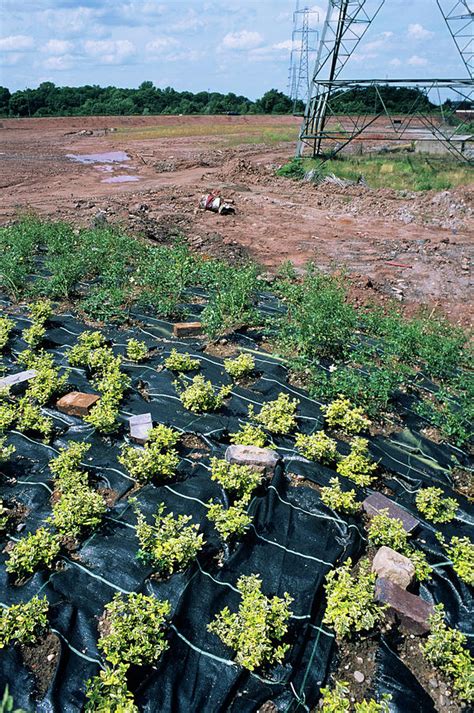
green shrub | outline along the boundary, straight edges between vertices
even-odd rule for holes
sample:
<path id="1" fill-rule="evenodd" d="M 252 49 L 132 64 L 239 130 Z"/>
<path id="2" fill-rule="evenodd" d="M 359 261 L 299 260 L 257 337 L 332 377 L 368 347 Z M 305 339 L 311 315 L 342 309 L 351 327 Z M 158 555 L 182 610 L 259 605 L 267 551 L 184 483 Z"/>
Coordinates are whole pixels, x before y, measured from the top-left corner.
<path id="1" fill-rule="evenodd" d="M 26 433 L 31 432 L 41 434 L 48 441 L 53 429 L 53 420 L 43 415 L 39 406 L 32 403 L 28 396 L 24 396 L 18 401 L 17 415 L 17 420 L 16 425 L 19 431 Z"/>
<path id="2" fill-rule="evenodd" d="M 108 434 L 117 430 L 118 424 L 119 406 L 124 393 L 130 384 L 130 378 L 120 370 L 122 360 L 120 356 L 114 357 L 112 350 L 107 347 L 100 347 L 88 353 L 88 365 L 96 373 L 92 382 L 101 395 L 99 401 L 94 405 L 89 414 L 84 417 L 84 421 L 91 424 L 101 433 Z"/>
<path id="3" fill-rule="evenodd" d="M 105 393 L 96 403 L 88 414 L 84 417 L 84 421 L 90 424 L 100 433 L 108 435 L 115 432 L 118 428 L 118 424 L 119 408 L 116 399 Z"/>
<path id="4" fill-rule="evenodd" d="M 207 517 L 213 524 L 223 541 L 227 541 L 236 537 L 242 536 L 251 522 L 251 518 L 246 511 L 246 501 L 237 501 L 232 506 L 225 507 L 220 503 L 213 503 L 209 501 L 208 506 Z"/>
<path id="5" fill-rule="evenodd" d="M 384 546 L 389 547 L 403 554 L 411 560 L 415 568 L 415 576 L 417 580 L 422 581 L 428 579 L 432 569 L 428 563 L 425 554 L 420 550 L 416 550 L 409 542 L 409 534 L 406 532 L 400 519 L 388 517 L 388 510 L 379 511 L 381 512 L 370 519 L 368 532 L 369 536 L 369 544 L 379 547 Z"/>
<path id="6" fill-rule="evenodd" d="M 258 270 L 255 266 L 251 265 L 240 269 L 228 268 L 229 272 L 227 279 L 223 280 L 211 290 L 209 301 L 202 313 L 201 317 L 204 331 L 207 335 L 213 339 L 223 334 L 254 323 L 258 317 L 258 313 L 255 307 L 258 285 L 257 278 Z"/>
<path id="7" fill-rule="evenodd" d="M 52 511 L 52 516 L 47 519 L 47 522 L 52 523 L 62 537 L 71 537 L 76 538 L 86 529 L 94 528 L 99 525 L 106 510 L 106 505 L 103 498 L 100 493 L 86 486 L 81 485 L 63 494 L 53 506 Z"/>
<path id="8" fill-rule="evenodd" d="M 179 456 L 173 447 L 179 440 L 179 433 L 168 427 L 160 424 L 149 432 L 147 441 L 142 449 L 129 446 L 124 446 L 118 461 L 123 464 L 135 480 L 140 483 L 149 482 L 153 477 L 160 476 L 165 478 L 173 476 L 179 463 Z"/>
<path id="9" fill-rule="evenodd" d="M 176 349 L 172 349 L 170 355 L 165 359 L 164 364 L 167 369 L 180 373 L 191 371 L 200 368 L 200 363 L 198 359 L 193 359 L 189 353 L 179 353 Z"/>
<path id="10" fill-rule="evenodd" d="M 373 474 L 377 468 L 377 464 L 372 462 L 368 450 L 368 440 L 356 436 L 351 443 L 351 451 L 338 462 L 336 467 L 337 473 L 352 480 L 362 488 L 371 484 L 375 478 Z"/>
<path id="11" fill-rule="evenodd" d="M 240 576 L 236 586 L 241 596 L 241 602 L 237 613 L 231 613 L 228 607 L 224 608 L 207 627 L 209 631 L 217 635 L 226 645 L 235 650 L 236 654 L 235 659 L 238 664 L 251 671 L 266 664 L 281 663 L 290 645 L 281 643 L 288 630 L 288 621 L 291 615 L 289 606 L 294 599 L 286 592 L 282 598 L 275 596 L 270 599 L 261 592 L 262 583 L 258 575 Z"/>
<path id="12" fill-rule="evenodd" d="M 129 668 L 125 663 L 112 668 L 107 666 L 100 671 L 99 675 L 89 679 L 86 685 L 86 696 L 88 700 L 85 705 L 84 709 L 84 713 L 139 713 L 139 709 L 134 703 L 133 696 L 127 687 L 126 673 Z"/>
<path id="13" fill-rule="evenodd" d="M 358 434 L 363 430 L 367 430 L 371 423 L 365 416 L 361 408 L 353 406 L 349 400 L 340 394 L 338 399 L 334 400 L 331 404 L 321 409 L 325 415 L 325 420 L 329 427 L 334 428 L 339 428 L 349 434 Z"/>
<path id="14" fill-rule="evenodd" d="M 132 338 L 127 341 L 127 356 L 129 360 L 136 362 L 140 362 L 146 360 L 148 356 L 148 348 L 145 342 L 142 342 L 138 340 Z"/>
<path id="15" fill-rule="evenodd" d="M 354 490 L 344 491 L 341 488 L 340 482 L 338 478 L 335 477 L 330 479 L 329 483 L 329 487 L 325 487 L 321 488 L 320 494 L 322 502 L 328 507 L 338 512 L 350 514 L 355 514 L 360 508 L 361 503 L 356 500 L 356 493 Z"/>
<path id="16" fill-rule="evenodd" d="M 211 460 L 211 479 L 218 482 L 224 489 L 229 491 L 234 494 L 240 500 L 248 504 L 252 493 L 262 480 L 262 474 L 256 469 L 251 466 L 236 464 L 232 464 L 223 459 L 219 459 L 214 456 Z"/>
<path id="17" fill-rule="evenodd" d="M 15 445 L 6 445 L 6 437 L 0 436 L 0 464 L 8 461 L 11 457 L 16 451 Z"/>
<path id="18" fill-rule="evenodd" d="M 351 709 L 351 704 L 350 693 L 347 682 L 343 681 L 335 681 L 335 688 L 321 688 L 322 700 L 322 705 L 320 710 L 324 713 L 349 713 Z M 390 713 L 389 703 L 392 697 L 388 694 L 383 694 L 380 702 L 373 700 L 368 701 L 364 699 L 360 702 L 354 702 L 354 708 L 355 713 Z"/>
<path id="19" fill-rule="evenodd" d="M 182 300 L 184 290 L 192 281 L 195 270 L 195 261 L 184 242 L 176 242 L 173 247 L 163 246 L 146 246 L 140 261 L 134 274 L 135 283 L 139 290 L 138 300 L 141 305 L 152 308 L 159 316 L 164 317 L 176 315 L 179 311 L 179 305 Z"/>
<path id="20" fill-rule="evenodd" d="M 255 358 L 250 354 L 241 353 L 238 357 L 231 359 L 224 359 L 224 369 L 232 378 L 239 379 L 252 373 L 255 368 Z"/>
<path id="21" fill-rule="evenodd" d="M 31 348 L 34 349 L 40 344 L 46 332 L 45 324 L 52 315 L 53 312 L 51 302 L 48 300 L 41 300 L 30 305 L 30 314 L 32 321 L 32 326 L 22 332 L 22 337 Z"/>
<path id="22" fill-rule="evenodd" d="M 45 528 L 39 528 L 36 532 L 30 533 L 15 543 L 9 553 L 5 566 L 7 572 L 15 575 L 20 578 L 30 575 L 42 565 L 49 569 L 60 551 L 60 542 L 59 537 Z"/>
<path id="23" fill-rule="evenodd" d="M 14 605 L 0 610 L 0 649 L 13 644 L 34 644 L 40 637 L 48 627 L 48 620 L 47 615 L 49 607 L 48 601 L 46 597 L 40 598 L 35 596 L 27 602 Z"/>
<path id="24" fill-rule="evenodd" d="M 202 534 L 198 534 L 199 524 L 189 524 L 193 517 L 184 515 L 174 516 L 172 512 L 164 516 L 164 505 L 162 502 L 154 516 L 154 522 L 153 526 L 147 523 L 143 514 L 137 509 L 137 524 L 136 531 L 140 546 L 138 556 L 146 562 L 151 563 L 160 573 L 170 575 L 174 572 L 185 569 L 194 559 L 205 543 Z"/>
<path id="25" fill-rule="evenodd" d="M 250 420 L 255 420 L 262 424 L 266 429 L 272 433 L 279 434 L 289 434 L 296 426 L 296 410 L 299 403 L 298 399 L 291 399 L 288 394 L 280 393 L 277 399 L 263 404 L 258 415 L 255 414 L 253 405 L 249 406 L 248 412 Z"/>
<path id="26" fill-rule="evenodd" d="M 0 498 L 0 534 L 7 529 L 10 518 L 10 511 L 4 505 L 4 501 Z"/>
<path id="27" fill-rule="evenodd" d="M 453 563 L 453 567 L 457 575 L 464 581 L 474 587 L 474 544 L 470 541 L 468 537 L 460 537 L 454 536 L 446 548 L 448 556 Z"/>
<path id="28" fill-rule="evenodd" d="M 84 332 L 79 335 L 77 342 L 68 352 L 68 360 L 71 366 L 81 366 L 83 367 L 88 365 L 90 352 L 105 345 L 105 340 L 102 334 L 98 331 L 92 332 Z"/>
<path id="29" fill-rule="evenodd" d="M 14 325 L 12 321 L 7 317 L 0 317 L 0 352 L 4 350 L 8 342 L 11 331 L 12 332 Z"/>
<path id="30" fill-rule="evenodd" d="M 81 462 L 84 457 L 91 447 L 91 443 L 81 442 L 76 442 L 70 441 L 66 448 L 61 448 L 58 456 L 50 460 L 49 467 L 55 479 L 55 487 L 63 494 L 69 492 L 74 489 L 87 486 L 88 482 L 88 477 L 86 472 L 80 469 Z"/>
<path id="31" fill-rule="evenodd" d="M 138 593 L 124 595 L 117 593 L 110 603 L 106 605 L 105 610 L 107 634 L 99 639 L 98 646 L 103 652 L 106 659 L 114 665 L 125 664 L 147 665 L 156 662 L 168 646 L 165 636 L 166 617 L 170 614 L 171 607 L 168 601 L 162 601 L 152 596 L 148 596 Z"/>
<path id="32" fill-rule="evenodd" d="M 199 413 L 218 410 L 223 405 L 224 401 L 229 395 L 232 389 L 232 385 L 222 385 L 218 392 L 214 391 L 211 381 L 206 381 L 202 375 L 198 375 L 193 378 L 192 383 L 184 388 L 180 394 L 180 399 L 183 405 L 186 409 L 195 413 Z"/>
<path id="33" fill-rule="evenodd" d="M 9 400 L 9 389 L 0 389 L 0 433 L 10 428 L 17 416 L 17 411 L 16 404 Z"/>
<path id="34" fill-rule="evenodd" d="M 37 354 L 27 349 L 19 355 L 18 361 L 25 364 L 28 369 L 35 369 L 37 373 L 33 379 L 29 382 L 25 395 L 40 405 L 45 405 L 54 395 L 62 393 L 67 385 L 68 377 L 67 372 L 60 377 L 60 368 L 55 366 L 54 360 L 54 356 L 43 351 Z"/>
<path id="35" fill-rule="evenodd" d="M 444 608 L 441 603 L 435 606 L 435 611 L 429 619 L 431 630 L 425 643 L 420 644 L 420 648 L 427 661 L 445 675 L 451 678 L 454 692 L 461 701 L 472 702 L 474 698 L 474 662 L 469 650 L 465 648 L 466 636 L 459 631 L 448 626 L 444 619 Z"/>
<path id="36" fill-rule="evenodd" d="M 350 557 L 343 565 L 328 572 L 325 587 L 327 602 L 326 610 L 323 621 L 334 629 L 337 638 L 341 639 L 358 632 L 372 630 L 380 620 L 384 609 L 374 601 L 376 574 L 371 572 L 371 563 L 367 560 L 361 560 L 358 575 L 351 575 L 352 561 Z"/>
<path id="37" fill-rule="evenodd" d="M 276 175 L 287 178 L 290 178 L 296 180 L 302 180 L 305 175 L 305 169 L 301 158 L 297 157 L 296 158 L 292 158 L 289 162 L 283 165 L 276 171 Z"/>
<path id="38" fill-rule="evenodd" d="M 457 510 L 459 506 L 457 500 L 453 498 L 443 498 L 443 489 L 435 487 L 427 487 L 419 490 L 416 496 L 416 506 L 425 518 L 436 523 L 444 523 L 449 522 L 455 518 Z"/>
<path id="39" fill-rule="evenodd" d="M 328 436 L 321 430 L 309 435 L 300 433 L 296 435 L 295 444 L 297 449 L 305 457 L 311 460 L 318 461 L 325 463 L 335 463 L 339 458 L 339 454 L 337 451 L 337 445 L 336 441 Z"/>
<path id="40" fill-rule="evenodd" d="M 238 432 L 231 433 L 229 438 L 231 443 L 240 445 L 262 447 L 272 447 L 267 445 L 267 436 L 261 427 L 246 423 L 242 426 Z"/>

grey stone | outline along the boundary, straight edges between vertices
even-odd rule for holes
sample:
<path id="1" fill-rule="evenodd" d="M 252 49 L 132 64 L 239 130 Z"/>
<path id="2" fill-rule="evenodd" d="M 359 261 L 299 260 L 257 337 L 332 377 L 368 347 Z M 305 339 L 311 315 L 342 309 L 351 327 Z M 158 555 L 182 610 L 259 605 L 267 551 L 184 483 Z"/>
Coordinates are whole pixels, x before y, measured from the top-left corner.
<path id="1" fill-rule="evenodd" d="M 24 371 L 15 374 L 4 377 L 0 379 L 0 389 L 8 388 L 12 393 L 18 393 L 22 391 L 27 386 L 29 381 L 35 377 L 38 371 L 32 369 Z"/>
<path id="2" fill-rule="evenodd" d="M 379 514 L 384 510 L 388 510 L 388 516 L 392 518 L 401 520 L 401 521 L 406 532 L 412 532 L 419 526 L 419 520 L 413 517 L 410 513 L 403 509 L 394 502 L 382 494 L 377 492 L 367 497 L 362 504 L 365 511 L 370 517 Z"/>
<path id="3" fill-rule="evenodd" d="M 365 678 L 365 677 L 363 673 L 359 671 L 355 671 L 353 675 L 354 675 L 354 678 L 357 683 L 361 683 L 364 682 Z"/>
<path id="4" fill-rule="evenodd" d="M 379 577 L 390 579 L 394 583 L 405 589 L 410 585 L 415 573 L 415 568 L 410 559 L 405 556 L 386 546 L 382 546 L 377 552 L 374 558 L 372 566 L 372 571 L 376 572 Z"/>
<path id="5" fill-rule="evenodd" d="M 232 445 L 227 448 L 225 456 L 226 460 L 230 463 L 252 466 L 263 470 L 268 475 L 273 474 L 275 467 L 279 460 L 278 454 L 271 449 L 252 446 L 236 445 Z"/>
<path id="6" fill-rule="evenodd" d="M 148 436 L 150 431 L 153 427 L 152 417 L 151 412 L 130 417 L 129 422 L 131 440 L 142 445 L 148 440 Z"/>
<path id="7" fill-rule="evenodd" d="M 387 613 L 393 618 L 399 620 L 402 627 L 410 633 L 417 634 L 422 634 L 427 633 L 430 629 L 428 621 L 429 617 L 433 614 L 434 610 L 433 606 L 418 596 L 408 592 L 387 578 L 383 578 L 379 577 L 376 582 L 375 596 L 375 600 L 383 604 L 387 604 L 389 608 Z"/>

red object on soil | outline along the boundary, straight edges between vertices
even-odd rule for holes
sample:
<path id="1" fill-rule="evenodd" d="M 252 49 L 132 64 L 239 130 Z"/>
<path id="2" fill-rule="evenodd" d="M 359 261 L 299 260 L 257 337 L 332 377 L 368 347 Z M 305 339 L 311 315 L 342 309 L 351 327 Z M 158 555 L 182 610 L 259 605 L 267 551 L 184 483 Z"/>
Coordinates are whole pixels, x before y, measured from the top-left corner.
<path id="1" fill-rule="evenodd" d="M 59 411 L 68 415 L 83 417 L 89 413 L 93 405 L 99 400 L 99 396 L 95 394 L 76 392 L 71 392 L 58 400 L 56 406 Z"/>
<path id="2" fill-rule="evenodd" d="M 384 578 L 378 578 L 376 583 L 375 596 L 376 601 L 388 605 L 390 614 L 400 621 L 401 625 L 413 634 L 424 634 L 430 630 L 428 619 L 434 612 L 434 607 L 420 597 L 409 592 L 388 579 Z"/>
<path id="3" fill-rule="evenodd" d="M 389 266 L 405 268 L 410 268 L 411 270 L 413 266 L 408 264 L 403 263 L 391 262 L 386 262 L 385 264 Z"/>
<path id="4" fill-rule="evenodd" d="M 173 336 L 178 337 L 195 336 L 202 333 L 202 326 L 201 322 L 186 322 L 184 323 L 175 323 L 173 327 Z"/>

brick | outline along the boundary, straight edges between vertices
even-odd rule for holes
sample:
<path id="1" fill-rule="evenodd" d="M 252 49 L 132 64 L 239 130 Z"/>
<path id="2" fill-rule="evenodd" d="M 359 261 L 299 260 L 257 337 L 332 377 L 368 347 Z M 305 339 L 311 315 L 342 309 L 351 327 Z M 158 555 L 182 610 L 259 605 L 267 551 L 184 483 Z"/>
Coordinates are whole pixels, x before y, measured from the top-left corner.
<path id="1" fill-rule="evenodd" d="M 143 445 L 148 439 L 149 432 L 153 427 L 152 417 L 151 413 L 142 414 L 133 416 L 129 418 L 130 438 L 137 443 Z"/>
<path id="2" fill-rule="evenodd" d="M 202 326 L 201 322 L 184 322 L 182 323 L 175 323 L 173 326 L 173 336 L 178 337 L 197 336 L 202 334 Z"/>
<path id="3" fill-rule="evenodd" d="M 376 582 L 375 594 L 375 598 L 378 602 L 389 605 L 388 613 L 391 617 L 400 622 L 401 626 L 409 632 L 415 634 L 424 634 L 430 630 L 428 620 L 434 611 L 434 607 L 420 597 L 407 591 L 387 578 L 383 578 L 379 577 Z"/>
<path id="4" fill-rule="evenodd" d="M 57 401 L 56 406 L 59 411 L 68 415 L 83 417 L 88 414 L 95 403 L 99 400 L 99 396 L 96 394 L 77 392 L 70 392 Z"/>
<path id="5" fill-rule="evenodd" d="M 33 369 L 23 371 L 0 379 L 0 389 L 9 388 L 12 394 L 19 393 L 27 387 L 29 381 L 36 377 L 37 371 Z"/>
<path id="6" fill-rule="evenodd" d="M 249 465 L 261 469 L 268 475 L 273 474 L 275 467 L 279 460 L 279 456 L 274 450 L 266 448 L 260 448 L 255 446 L 231 445 L 226 449 L 225 459 L 230 463 L 235 463 L 241 465 Z"/>
<path id="7" fill-rule="evenodd" d="M 376 492 L 367 497 L 362 504 L 365 511 L 369 517 L 379 514 L 383 510 L 387 510 L 389 518 L 400 519 L 406 532 L 411 533 L 418 527 L 420 521 L 387 497 L 380 493 Z"/>
<path id="8" fill-rule="evenodd" d="M 404 589 L 408 587 L 412 581 L 415 573 L 415 568 L 411 560 L 407 557 L 386 546 L 381 546 L 377 552 L 373 560 L 372 569 L 380 578 L 387 578 Z"/>

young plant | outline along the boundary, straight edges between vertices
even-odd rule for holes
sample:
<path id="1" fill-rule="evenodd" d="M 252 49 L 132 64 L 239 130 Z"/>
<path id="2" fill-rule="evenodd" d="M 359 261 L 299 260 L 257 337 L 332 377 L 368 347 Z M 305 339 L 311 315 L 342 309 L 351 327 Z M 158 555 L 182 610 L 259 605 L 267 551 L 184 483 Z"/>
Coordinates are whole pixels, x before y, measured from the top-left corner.
<path id="1" fill-rule="evenodd" d="M 88 414 L 84 417 L 84 421 L 88 423 L 96 429 L 100 433 L 107 435 L 115 432 L 118 427 L 119 408 L 116 399 L 106 394 L 105 393 L 96 403 Z"/>
<path id="2" fill-rule="evenodd" d="M 376 574 L 371 571 L 371 564 L 367 559 L 361 560 L 358 575 L 351 575 L 352 561 L 349 557 L 346 562 L 338 568 L 327 572 L 325 588 L 327 600 L 326 612 L 322 621 L 334 629 L 337 639 L 343 639 L 357 632 L 372 630 L 380 620 L 384 609 L 374 601 Z"/>
<path id="3" fill-rule="evenodd" d="M 52 306 L 50 300 L 41 300 L 31 305 L 30 310 L 30 314 L 32 321 L 32 326 L 23 331 L 22 337 L 31 348 L 34 349 L 40 344 L 46 332 L 45 324 L 52 315 Z"/>
<path id="4" fill-rule="evenodd" d="M 322 705 L 320 709 L 323 713 L 350 713 L 351 707 L 350 693 L 347 682 L 343 681 L 336 681 L 334 688 L 321 688 L 322 700 Z M 390 708 L 389 703 L 392 697 L 388 694 L 383 694 L 380 702 L 373 700 L 368 701 L 364 698 L 361 702 L 354 702 L 354 713 L 390 713 Z"/>
<path id="5" fill-rule="evenodd" d="M 48 627 L 48 620 L 47 616 L 49 605 L 46 597 L 40 598 L 35 596 L 27 602 L 16 604 L 0 610 L 0 649 L 13 644 L 34 644 L 40 637 Z"/>
<path id="6" fill-rule="evenodd" d="M 42 566 L 50 568 L 54 560 L 57 556 L 60 550 L 60 538 L 45 528 L 39 528 L 36 532 L 30 533 L 15 543 L 10 551 L 5 566 L 7 572 L 16 575 L 17 578 L 22 578 L 30 575 Z"/>
<path id="7" fill-rule="evenodd" d="M 255 368 L 255 358 L 250 354 L 241 353 L 239 356 L 233 359 L 228 359 L 224 360 L 224 369 L 233 379 L 240 379 L 252 373 Z"/>
<path id="8" fill-rule="evenodd" d="M 455 518 L 457 510 L 459 506 L 457 500 L 453 498 L 443 498 L 443 489 L 435 487 L 427 487 L 419 490 L 416 496 L 416 506 L 425 518 L 436 523 L 446 523 L 451 521 Z"/>
<path id="9" fill-rule="evenodd" d="M 320 430 L 310 435 L 306 435 L 301 433 L 297 434 L 295 441 L 296 447 L 302 455 L 310 460 L 319 461 L 323 463 L 335 463 L 339 458 L 339 454 L 337 450 L 337 445 L 336 441 L 325 434 L 324 431 Z"/>
<path id="10" fill-rule="evenodd" d="M 338 512 L 349 514 L 354 514 L 359 511 L 361 503 L 356 500 L 356 493 L 354 490 L 342 491 L 340 482 L 338 478 L 336 477 L 330 479 L 328 487 L 321 488 L 320 494 L 322 502 L 328 507 Z"/>
<path id="11" fill-rule="evenodd" d="M 288 630 L 288 621 L 292 613 L 288 607 L 294 599 L 287 593 L 280 597 L 267 598 L 261 591 L 262 583 L 258 575 L 240 576 L 236 586 L 241 597 L 238 613 L 231 613 L 228 607 L 224 608 L 207 627 L 209 631 L 217 635 L 226 645 L 235 650 L 236 654 L 235 659 L 238 664 L 251 671 L 262 666 L 281 662 L 289 648 L 288 644 L 281 643 Z"/>
<path id="12" fill-rule="evenodd" d="M 198 359 L 192 358 L 189 353 L 181 353 L 173 348 L 169 356 L 165 359 L 164 364 L 168 370 L 180 373 L 184 373 L 190 371 L 195 370 L 200 368 L 200 363 Z"/>
<path id="13" fill-rule="evenodd" d="M 224 489 L 231 492 L 244 503 L 248 503 L 253 491 L 261 483 L 262 475 L 259 471 L 250 466 L 230 463 L 224 459 L 219 459 L 214 456 L 211 460 L 211 479 L 218 482 Z"/>
<path id="14" fill-rule="evenodd" d="M 453 564 L 453 568 L 459 578 L 474 587 L 474 545 L 468 537 L 461 537 L 453 536 L 449 545 L 445 545 L 448 556 Z"/>
<path id="15" fill-rule="evenodd" d="M 9 509 L 4 506 L 4 501 L 0 498 L 0 533 L 6 530 L 8 526 L 10 518 L 10 513 Z"/>
<path id="16" fill-rule="evenodd" d="M 427 580 L 432 570 L 428 562 L 424 553 L 420 550 L 415 549 L 409 541 L 409 535 L 405 530 L 401 520 L 389 517 L 386 510 L 382 510 L 380 513 L 371 518 L 369 525 L 369 544 L 379 547 L 386 546 L 391 548 L 403 554 L 411 560 L 415 568 L 415 576 L 418 581 L 422 581 Z"/>
<path id="17" fill-rule="evenodd" d="M 12 321 L 7 317 L 0 317 L 0 352 L 4 350 L 8 342 L 9 336 L 13 329 L 14 325 Z"/>
<path id="18" fill-rule="evenodd" d="M 117 593 L 110 603 L 105 606 L 105 628 L 108 633 L 99 639 L 98 646 L 103 652 L 106 659 L 114 665 L 127 664 L 146 665 L 155 663 L 168 647 L 165 637 L 166 618 L 170 613 L 171 607 L 168 601 L 162 601 L 153 596 L 148 596 L 138 593 L 131 593 L 127 595 Z"/>
<path id="19" fill-rule="evenodd" d="M 213 339 L 220 335 L 237 329 L 245 325 L 254 324 L 258 314 L 255 307 L 258 283 L 257 279 L 257 267 L 250 265 L 239 269 L 231 268 L 233 274 L 229 272 L 228 279 L 220 282 L 211 293 L 209 300 L 201 315 L 204 331 Z"/>
<path id="20" fill-rule="evenodd" d="M 242 426 L 238 432 L 232 433 L 230 435 L 230 441 L 232 444 L 261 447 L 272 447 L 267 445 L 267 436 L 261 427 L 246 423 Z"/>
<path id="21" fill-rule="evenodd" d="M 367 430 L 371 424 L 370 420 L 366 418 L 361 408 L 353 406 L 349 400 L 340 395 L 340 397 L 327 406 L 321 408 L 325 416 L 326 423 L 332 428 L 339 428 L 343 431 L 350 434 L 358 434 L 363 430 Z"/>
<path id="22" fill-rule="evenodd" d="M 127 341 L 127 358 L 132 361 L 136 362 L 140 362 L 146 360 L 148 356 L 148 348 L 145 343 L 132 338 Z"/>
<path id="23" fill-rule="evenodd" d="M 459 700 L 473 703 L 474 698 L 474 661 L 466 646 L 467 637 L 458 630 L 447 626 L 444 617 L 444 608 L 442 604 L 438 604 L 429 620 L 431 630 L 425 643 L 420 645 L 420 649 L 428 662 L 452 680 L 453 688 Z"/>
<path id="24" fill-rule="evenodd" d="M 61 393 L 66 387 L 69 373 L 67 372 L 60 377 L 60 368 L 54 365 L 54 356 L 43 351 L 37 354 L 30 350 L 26 350 L 19 355 L 18 361 L 23 363 L 29 369 L 33 369 L 37 372 L 34 378 L 30 381 L 25 395 L 40 405 L 45 405 L 51 398 L 55 394 Z"/>
<path id="25" fill-rule="evenodd" d="M 69 537 L 76 538 L 86 529 L 91 529 L 99 525 L 106 510 L 106 505 L 104 500 L 100 493 L 86 486 L 81 485 L 63 494 L 57 502 L 53 505 L 52 512 L 52 516 L 47 519 L 57 530 L 61 537 Z"/>
<path id="26" fill-rule="evenodd" d="M 28 396 L 24 396 L 18 401 L 17 420 L 17 426 L 18 430 L 24 433 L 32 432 L 41 434 L 45 440 L 48 440 L 53 430 L 53 421 L 41 413 L 40 407 L 32 403 Z"/>
<path id="27" fill-rule="evenodd" d="M 88 365 L 89 361 L 89 356 L 91 352 L 105 345 L 105 340 L 102 334 L 98 331 L 92 332 L 84 332 L 79 335 L 77 343 L 71 348 L 68 354 L 68 360 L 70 365 L 76 367 L 81 366 L 83 367 Z"/>
<path id="28" fill-rule="evenodd" d="M 87 486 L 88 482 L 88 477 L 86 472 L 80 468 L 82 460 L 91 447 L 91 443 L 70 441 L 66 448 L 60 449 L 59 455 L 49 461 L 49 467 L 54 477 L 55 483 L 55 487 L 63 494 L 74 490 L 78 488 Z"/>
<path id="29" fill-rule="evenodd" d="M 137 524 L 136 531 L 140 546 L 138 557 L 143 560 L 152 564 L 162 574 L 170 575 L 176 571 L 184 570 L 194 559 L 205 543 L 202 534 L 198 534 L 199 525 L 195 524 L 189 525 L 193 517 L 184 515 L 174 516 L 172 512 L 164 516 L 164 505 L 162 502 L 154 516 L 154 525 L 147 524 L 143 514 L 137 509 Z"/>
<path id="30" fill-rule="evenodd" d="M 223 405 L 224 401 L 229 395 L 232 389 L 232 385 L 223 385 L 218 392 L 214 391 L 211 381 L 205 381 L 204 376 L 200 375 L 196 375 L 193 379 L 191 384 L 185 387 L 180 394 L 180 399 L 183 405 L 186 409 L 195 413 L 200 413 L 217 410 Z"/>
<path id="31" fill-rule="evenodd" d="M 246 511 L 246 503 L 242 501 L 236 501 L 233 506 L 226 507 L 220 503 L 214 503 L 209 500 L 208 507 L 207 517 L 213 524 L 223 541 L 226 542 L 231 539 L 242 536 L 251 522 L 251 518 Z"/>
<path id="32" fill-rule="evenodd" d="M 84 713 L 139 713 L 139 709 L 134 703 L 133 696 L 127 687 L 126 673 L 129 667 L 125 664 L 121 664 L 112 668 L 107 666 L 98 675 L 87 681 L 86 688 L 86 696 L 88 700 L 85 705 L 84 709 Z"/>
<path id="33" fill-rule="evenodd" d="M 124 446 L 118 461 L 124 465 L 134 479 L 140 483 L 145 483 L 158 475 L 165 478 L 173 476 L 179 463 L 179 457 L 174 447 L 180 438 L 179 433 L 166 426 L 160 424 L 149 432 L 144 448 L 140 449 L 130 446 Z"/>
<path id="34" fill-rule="evenodd" d="M 16 449 L 14 445 L 6 445 L 6 437 L 0 436 L 0 464 L 5 462 L 9 460 L 14 453 L 15 453 Z"/>
<path id="35" fill-rule="evenodd" d="M 368 449 L 368 443 L 367 439 L 357 437 L 352 440 L 350 453 L 339 461 L 336 467 L 337 473 L 352 480 L 361 487 L 365 487 L 371 484 L 375 478 L 373 474 L 377 468 L 377 464 L 371 461 Z"/>
<path id="36" fill-rule="evenodd" d="M 255 420 L 263 425 L 266 429 L 272 433 L 285 435 L 291 432 L 296 426 L 296 409 L 299 403 L 298 399 L 291 399 L 288 394 L 280 393 L 277 399 L 263 404 L 259 413 L 255 416 L 253 404 L 249 406 L 248 412 L 250 420 Z"/>

